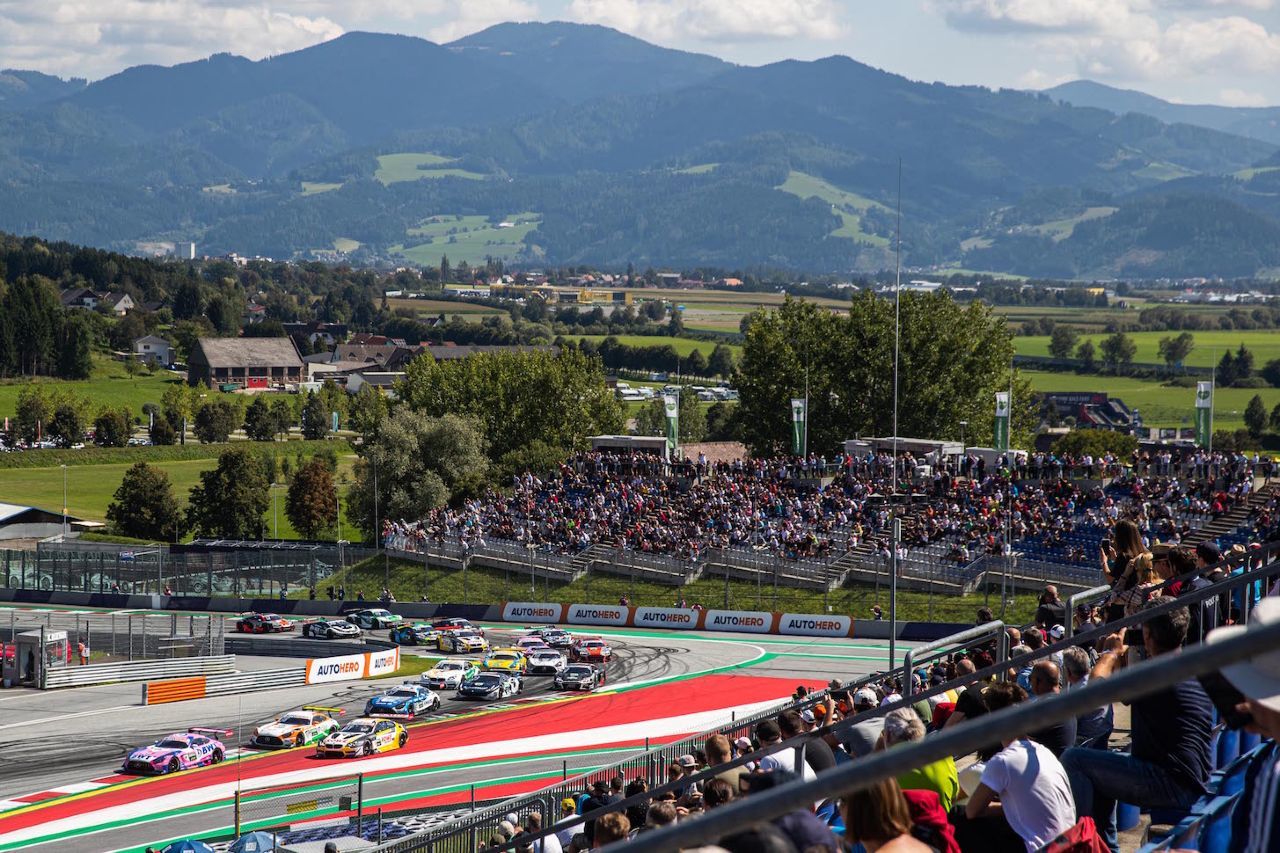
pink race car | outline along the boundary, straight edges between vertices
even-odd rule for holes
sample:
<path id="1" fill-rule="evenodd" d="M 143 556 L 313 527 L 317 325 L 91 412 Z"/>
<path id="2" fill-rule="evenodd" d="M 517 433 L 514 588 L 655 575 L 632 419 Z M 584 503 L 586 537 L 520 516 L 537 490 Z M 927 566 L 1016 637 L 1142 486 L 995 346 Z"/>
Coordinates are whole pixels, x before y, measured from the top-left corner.
<path id="1" fill-rule="evenodd" d="M 206 765 L 218 764 L 226 757 L 226 747 L 215 736 L 230 736 L 233 730 L 224 729 L 190 728 L 187 732 L 170 734 L 151 745 L 139 748 L 131 752 L 125 761 L 122 769 L 127 772 L 149 774 L 165 774 Z"/>

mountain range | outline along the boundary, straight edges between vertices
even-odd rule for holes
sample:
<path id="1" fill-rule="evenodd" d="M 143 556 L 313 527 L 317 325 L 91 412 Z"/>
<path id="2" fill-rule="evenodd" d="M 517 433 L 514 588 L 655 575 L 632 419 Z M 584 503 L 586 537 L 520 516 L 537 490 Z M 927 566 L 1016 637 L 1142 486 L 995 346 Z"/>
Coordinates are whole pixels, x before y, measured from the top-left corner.
<path id="1" fill-rule="evenodd" d="M 0 229 L 136 252 L 191 239 L 202 252 L 429 264 L 494 257 L 515 265 L 570 264 L 787 269 L 838 274 L 888 266 L 901 161 L 904 258 L 912 267 L 977 269 L 1055 277 L 1249 276 L 1280 271 L 1280 143 L 1263 113 L 1211 107 L 1185 107 L 1084 82 L 1037 93 L 913 81 L 840 56 L 751 67 L 659 47 L 600 26 L 505 23 L 445 45 L 393 34 L 352 33 L 306 49 L 255 62 L 226 53 L 172 67 L 138 66 L 93 83 L 19 71 L 0 71 L 0 183 L 11 203 L 0 207 Z"/>

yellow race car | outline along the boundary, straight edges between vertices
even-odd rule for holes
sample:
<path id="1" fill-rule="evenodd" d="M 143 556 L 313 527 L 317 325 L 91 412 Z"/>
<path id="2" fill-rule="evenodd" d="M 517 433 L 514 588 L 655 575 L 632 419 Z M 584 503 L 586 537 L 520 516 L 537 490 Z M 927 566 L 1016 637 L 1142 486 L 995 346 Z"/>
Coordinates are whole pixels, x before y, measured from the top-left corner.
<path id="1" fill-rule="evenodd" d="M 483 659 L 481 666 L 482 671 L 504 672 L 522 676 L 526 675 L 528 668 L 528 660 L 519 648 L 502 648 L 493 651 Z"/>
<path id="2" fill-rule="evenodd" d="M 267 748 L 282 748 L 299 747 L 320 741 L 338 729 L 340 725 L 335 718 L 343 714 L 343 710 L 316 706 L 306 706 L 300 710 L 285 712 L 273 721 L 256 728 L 250 742 L 252 746 Z"/>
<path id="3" fill-rule="evenodd" d="M 397 721 L 383 719 L 359 718 L 348 723 L 319 742 L 316 747 L 316 755 L 322 758 L 334 756 L 341 757 L 359 757 L 396 750 L 407 743 L 408 733 L 405 727 Z"/>

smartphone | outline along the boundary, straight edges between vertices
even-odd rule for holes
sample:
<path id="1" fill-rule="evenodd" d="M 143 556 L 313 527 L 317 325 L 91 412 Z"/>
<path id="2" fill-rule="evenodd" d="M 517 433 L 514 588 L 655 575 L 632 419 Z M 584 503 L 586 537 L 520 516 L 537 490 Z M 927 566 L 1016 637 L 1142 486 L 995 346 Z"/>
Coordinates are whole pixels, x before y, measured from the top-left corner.
<path id="1" fill-rule="evenodd" d="M 1198 677 L 1199 681 L 1216 708 L 1221 718 L 1230 729 L 1239 729 L 1253 722 L 1252 714 L 1238 711 L 1236 706 L 1244 702 L 1247 698 L 1219 672 L 1212 672 Z"/>

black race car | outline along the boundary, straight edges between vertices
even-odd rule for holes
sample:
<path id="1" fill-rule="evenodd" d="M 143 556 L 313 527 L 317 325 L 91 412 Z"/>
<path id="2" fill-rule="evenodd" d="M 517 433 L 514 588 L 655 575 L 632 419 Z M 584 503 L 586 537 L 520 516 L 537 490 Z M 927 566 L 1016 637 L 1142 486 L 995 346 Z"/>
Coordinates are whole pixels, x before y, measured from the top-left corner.
<path id="1" fill-rule="evenodd" d="M 303 637 L 326 639 L 359 639 L 362 635 L 362 631 L 355 625 L 344 620 L 333 619 L 309 621 L 303 624 L 301 633 Z"/>
<path id="2" fill-rule="evenodd" d="M 607 678 L 604 668 L 582 663 L 573 663 L 556 674 L 553 683 L 555 690 L 584 690 L 590 692 L 605 684 Z"/>

